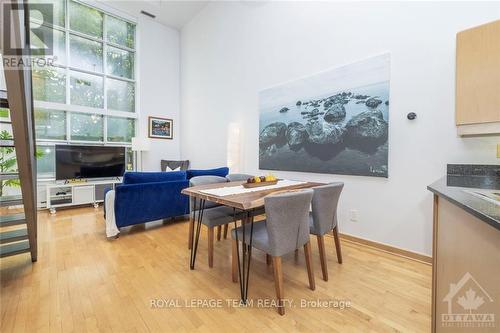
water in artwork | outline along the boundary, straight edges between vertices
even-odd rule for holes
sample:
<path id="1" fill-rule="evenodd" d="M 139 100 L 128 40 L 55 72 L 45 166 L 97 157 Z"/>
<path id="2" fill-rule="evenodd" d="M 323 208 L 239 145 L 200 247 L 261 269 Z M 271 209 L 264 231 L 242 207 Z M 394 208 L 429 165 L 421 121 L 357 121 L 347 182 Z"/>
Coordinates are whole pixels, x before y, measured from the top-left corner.
<path id="1" fill-rule="evenodd" d="M 305 89 L 288 90 L 281 88 L 268 90 L 261 98 L 260 115 L 259 156 L 259 169 L 343 174 L 384 177 L 388 177 L 389 81 L 385 80 L 365 85 L 338 89 L 313 96 L 297 93 Z M 319 90 L 326 90 L 323 84 Z"/>

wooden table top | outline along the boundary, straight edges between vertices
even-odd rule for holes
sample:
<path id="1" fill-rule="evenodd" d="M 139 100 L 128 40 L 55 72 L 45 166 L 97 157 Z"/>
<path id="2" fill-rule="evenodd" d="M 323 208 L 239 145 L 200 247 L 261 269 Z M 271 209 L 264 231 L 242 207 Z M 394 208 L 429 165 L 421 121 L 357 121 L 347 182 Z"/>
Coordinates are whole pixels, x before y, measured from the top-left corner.
<path id="1" fill-rule="evenodd" d="M 235 182 L 220 183 L 203 185 L 185 188 L 181 193 L 189 196 L 214 202 L 227 206 L 243 210 L 250 210 L 264 206 L 264 199 L 267 195 L 278 192 L 283 192 L 314 187 L 324 185 L 323 183 L 307 182 L 301 184 L 278 188 L 270 189 L 247 193 L 222 196 L 218 196 L 200 192 L 200 190 L 203 190 L 237 186 L 246 182 L 244 181 L 237 181 Z"/>

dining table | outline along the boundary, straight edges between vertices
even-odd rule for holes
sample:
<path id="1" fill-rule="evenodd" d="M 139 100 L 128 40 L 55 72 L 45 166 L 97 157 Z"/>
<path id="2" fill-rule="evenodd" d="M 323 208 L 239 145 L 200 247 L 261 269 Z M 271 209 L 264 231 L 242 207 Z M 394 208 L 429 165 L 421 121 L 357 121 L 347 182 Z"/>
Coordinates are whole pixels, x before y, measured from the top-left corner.
<path id="1" fill-rule="evenodd" d="M 276 184 L 257 187 L 248 188 L 243 185 L 246 181 L 238 181 L 222 183 L 215 183 L 190 187 L 183 189 L 181 193 L 187 195 L 192 199 L 191 204 L 190 228 L 189 239 L 191 252 L 189 265 L 191 270 L 195 269 L 196 256 L 200 234 L 202 220 L 206 202 L 210 201 L 233 209 L 233 218 L 234 228 L 237 228 L 237 222 L 241 220 L 240 225 L 251 223 L 249 240 L 249 244 L 242 244 L 241 250 L 239 244 L 238 233 L 236 233 L 238 271 L 239 277 L 241 303 L 246 304 L 248 296 L 249 284 L 249 277 L 253 236 L 253 227 L 254 217 L 265 213 L 264 206 L 265 197 L 269 195 L 274 194 L 316 187 L 325 184 L 314 182 L 279 179 Z M 241 228 L 244 241 L 246 228 Z"/>

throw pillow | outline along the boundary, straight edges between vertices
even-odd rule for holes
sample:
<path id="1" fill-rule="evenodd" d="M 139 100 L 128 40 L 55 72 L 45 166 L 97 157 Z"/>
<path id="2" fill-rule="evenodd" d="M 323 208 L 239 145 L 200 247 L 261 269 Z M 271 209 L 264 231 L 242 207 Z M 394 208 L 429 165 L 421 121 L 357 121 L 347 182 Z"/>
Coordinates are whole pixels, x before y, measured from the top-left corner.
<path id="1" fill-rule="evenodd" d="M 168 166 L 166 166 L 166 170 L 164 171 L 169 172 L 176 171 L 180 171 L 181 167 L 180 169 L 180 166 L 174 169 L 172 169 Z"/>

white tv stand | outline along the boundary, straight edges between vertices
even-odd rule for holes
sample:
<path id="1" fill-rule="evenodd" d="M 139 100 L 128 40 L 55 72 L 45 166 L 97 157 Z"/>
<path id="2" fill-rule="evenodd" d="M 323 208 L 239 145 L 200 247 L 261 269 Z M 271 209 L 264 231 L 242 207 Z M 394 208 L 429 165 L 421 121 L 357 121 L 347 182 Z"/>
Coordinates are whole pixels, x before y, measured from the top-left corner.
<path id="1" fill-rule="evenodd" d="M 97 208 L 100 202 L 104 202 L 104 190 L 109 187 L 115 188 L 116 184 L 121 183 L 121 180 L 115 179 L 110 179 L 106 180 L 90 180 L 86 182 L 70 183 L 57 182 L 54 184 L 46 184 L 46 204 L 51 214 L 55 214 L 57 208 L 67 207 L 90 204 Z"/>

